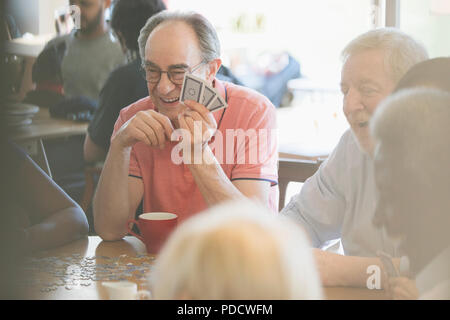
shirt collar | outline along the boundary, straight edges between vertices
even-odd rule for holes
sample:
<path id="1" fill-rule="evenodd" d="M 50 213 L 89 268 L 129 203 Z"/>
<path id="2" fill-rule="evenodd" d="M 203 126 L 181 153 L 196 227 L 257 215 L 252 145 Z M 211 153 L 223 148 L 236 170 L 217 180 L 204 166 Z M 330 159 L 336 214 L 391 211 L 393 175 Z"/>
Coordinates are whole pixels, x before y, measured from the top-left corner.
<path id="1" fill-rule="evenodd" d="M 227 91 L 224 83 L 218 79 L 216 77 L 213 81 L 213 86 L 227 103 L 228 103 L 227 98 Z M 221 119 L 223 115 L 224 109 L 219 109 L 221 110 L 214 111 L 212 112 L 214 116 L 218 126 L 219 126 L 220 119 Z"/>

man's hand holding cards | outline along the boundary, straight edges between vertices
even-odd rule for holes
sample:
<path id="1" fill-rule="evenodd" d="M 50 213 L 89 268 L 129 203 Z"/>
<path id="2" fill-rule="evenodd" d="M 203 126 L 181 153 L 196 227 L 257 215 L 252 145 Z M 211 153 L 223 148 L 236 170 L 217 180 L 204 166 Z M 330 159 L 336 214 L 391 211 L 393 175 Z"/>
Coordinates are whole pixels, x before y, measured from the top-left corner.
<path id="1" fill-rule="evenodd" d="M 214 111 L 225 108 L 227 107 L 227 103 L 223 98 L 217 91 L 217 90 L 210 85 L 204 80 L 191 74 L 186 74 L 184 78 L 182 89 L 181 91 L 180 102 L 184 102 L 186 100 L 192 100 L 197 102 L 201 104 L 206 107 L 210 111 Z"/>

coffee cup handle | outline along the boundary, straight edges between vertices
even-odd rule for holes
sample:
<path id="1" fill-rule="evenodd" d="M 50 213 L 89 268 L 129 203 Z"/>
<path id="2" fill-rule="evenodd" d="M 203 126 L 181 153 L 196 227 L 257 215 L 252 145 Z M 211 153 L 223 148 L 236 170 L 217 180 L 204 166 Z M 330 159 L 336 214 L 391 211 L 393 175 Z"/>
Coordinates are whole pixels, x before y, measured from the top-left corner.
<path id="1" fill-rule="evenodd" d="M 132 227 L 130 227 L 130 225 L 131 223 L 136 224 L 137 228 L 138 226 L 138 224 L 136 220 L 134 219 L 132 219 L 127 221 L 127 225 L 128 233 L 136 237 L 142 241 L 143 242 L 144 242 L 144 238 L 141 236 L 137 234 L 132 231 Z"/>

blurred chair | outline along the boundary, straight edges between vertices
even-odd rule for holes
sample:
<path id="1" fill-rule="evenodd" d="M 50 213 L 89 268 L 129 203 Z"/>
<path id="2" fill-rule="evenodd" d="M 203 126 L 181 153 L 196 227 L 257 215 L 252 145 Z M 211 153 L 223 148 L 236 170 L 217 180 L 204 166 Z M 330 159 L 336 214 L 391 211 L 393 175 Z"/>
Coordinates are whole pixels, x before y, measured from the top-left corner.
<path id="1" fill-rule="evenodd" d="M 320 165 L 325 159 L 319 157 L 316 159 L 303 159 L 283 158 L 279 158 L 278 179 L 279 193 L 280 191 L 279 202 L 279 208 L 280 210 L 284 207 L 287 187 L 290 182 L 304 182 L 311 176 L 316 172 Z"/>

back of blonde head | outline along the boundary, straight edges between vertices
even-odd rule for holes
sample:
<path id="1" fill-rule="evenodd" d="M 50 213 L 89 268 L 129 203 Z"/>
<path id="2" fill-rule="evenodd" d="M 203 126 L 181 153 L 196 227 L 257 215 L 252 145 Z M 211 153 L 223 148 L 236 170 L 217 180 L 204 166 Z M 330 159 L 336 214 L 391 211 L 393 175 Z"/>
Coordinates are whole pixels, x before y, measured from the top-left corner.
<path id="1" fill-rule="evenodd" d="M 156 262 L 151 277 L 153 296 L 157 299 L 176 299 L 180 298 L 193 299 L 320 299 L 322 295 L 320 280 L 307 239 L 299 228 L 281 217 L 270 213 L 266 208 L 249 201 L 225 203 L 192 218 L 177 229 L 167 243 Z"/>

